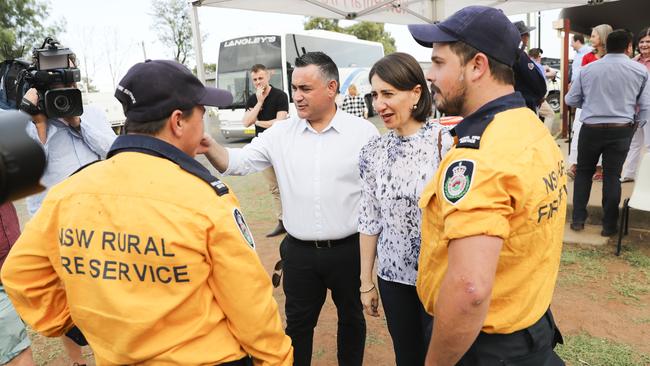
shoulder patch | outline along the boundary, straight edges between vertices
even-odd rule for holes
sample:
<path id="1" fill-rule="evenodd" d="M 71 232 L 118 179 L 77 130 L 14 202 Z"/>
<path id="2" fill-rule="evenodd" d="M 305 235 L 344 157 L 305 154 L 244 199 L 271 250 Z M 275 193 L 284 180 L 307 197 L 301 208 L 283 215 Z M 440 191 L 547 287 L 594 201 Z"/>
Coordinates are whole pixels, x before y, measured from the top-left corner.
<path id="1" fill-rule="evenodd" d="M 535 67 L 534 63 L 530 62 L 528 64 L 529 71 L 530 70 L 532 71 Z"/>
<path id="2" fill-rule="evenodd" d="M 233 217 L 240 232 L 242 236 L 251 248 L 255 249 L 255 243 L 251 231 L 246 223 L 242 213 L 237 207 L 233 211 Z"/>
<path id="3" fill-rule="evenodd" d="M 455 205 L 459 201 L 469 192 L 473 179 L 473 175 L 475 168 L 475 163 L 471 160 L 457 160 L 449 164 L 445 172 L 442 189 L 444 198 L 450 203 Z"/>

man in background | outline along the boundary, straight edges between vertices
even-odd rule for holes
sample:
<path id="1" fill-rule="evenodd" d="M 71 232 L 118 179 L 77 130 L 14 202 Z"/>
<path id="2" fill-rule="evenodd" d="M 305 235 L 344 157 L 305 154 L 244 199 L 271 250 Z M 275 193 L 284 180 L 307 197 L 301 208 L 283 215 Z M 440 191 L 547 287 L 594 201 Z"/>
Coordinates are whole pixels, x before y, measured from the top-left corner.
<path id="1" fill-rule="evenodd" d="M 546 85 L 546 80 L 543 75 L 538 72 L 534 62 L 528 56 L 525 51 L 528 45 L 531 31 L 537 28 L 528 26 L 522 21 L 518 21 L 513 23 L 520 34 L 521 43 L 519 51 L 519 57 L 513 66 L 515 78 L 515 90 L 520 92 L 523 96 L 526 102 L 526 106 L 533 111 L 537 113 L 540 106 L 545 98 L 547 90 Z"/>
<path id="2" fill-rule="evenodd" d="M 574 206 L 571 229 L 575 231 L 582 231 L 587 218 L 587 207 L 592 185 L 592 179 L 599 158 L 602 153 L 603 173 L 603 184 L 602 193 L 603 211 L 601 236 L 611 236 L 617 232 L 621 187 L 620 176 L 630 145 L 632 137 L 639 123 L 644 124 L 648 120 L 650 109 L 650 91 L 647 84 L 648 74 L 646 67 L 630 59 L 632 48 L 632 35 L 624 30 L 616 30 L 608 35 L 606 42 L 607 54 L 599 60 L 588 65 L 582 69 L 564 99 L 568 105 L 582 109 L 581 116 L 582 126 L 578 139 L 577 165 L 573 201 Z"/>
<path id="3" fill-rule="evenodd" d="M 245 127 L 255 125 L 255 137 L 272 126 L 276 122 L 286 119 L 288 114 L 288 95 L 283 91 L 274 87 L 270 83 L 270 73 L 266 66 L 261 64 L 252 65 L 251 72 L 251 78 L 256 89 L 256 92 L 248 98 L 246 105 L 246 111 L 242 121 Z M 272 237 L 286 233 L 282 219 L 282 204 L 276 176 L 272 166 L 262 172 L 268 183 L 273 199 L 278 223 L 275 229 L 266 235 Z"/>

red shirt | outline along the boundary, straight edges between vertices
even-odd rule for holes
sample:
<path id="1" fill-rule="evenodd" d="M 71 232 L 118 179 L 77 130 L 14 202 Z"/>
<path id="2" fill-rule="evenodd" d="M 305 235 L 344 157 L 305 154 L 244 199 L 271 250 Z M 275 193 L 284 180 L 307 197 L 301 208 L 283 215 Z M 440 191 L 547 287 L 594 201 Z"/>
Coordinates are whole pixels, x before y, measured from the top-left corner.
<path id="1" fill-rule="evenodd" d="M 4 261 L 8 254 L 11 247 L 20 235 L 20 227 L 16 211 L 12 203 L 8 202 L 0 205 L 0 268 L 2 268 Z"/>
<path id="2" fill-rule="evenodd" d="M 590 53 L 585 54 L 583 58 L 582 59 L 582 66 L 584 66 L 599 59 L 599 57 L 594 52 L 590 52 Z"/>

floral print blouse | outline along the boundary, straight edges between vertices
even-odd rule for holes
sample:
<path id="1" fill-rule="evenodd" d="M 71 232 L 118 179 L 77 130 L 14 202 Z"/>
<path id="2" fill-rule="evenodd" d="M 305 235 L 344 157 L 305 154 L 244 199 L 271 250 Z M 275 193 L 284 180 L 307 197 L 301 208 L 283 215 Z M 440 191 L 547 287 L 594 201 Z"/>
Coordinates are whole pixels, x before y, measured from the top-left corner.
<path id="1" fill-rule="evenodd" d="M 420 232 L 421 212 L 418 203 L 421 194 L 428 181 L 433 178 L 443 156 L 454 144 L 448 128 L 429 120 L 412 136 L 401 136 L 392 131 L 382 136 L 373 138 L 365 145 L 360 154 L 360 172 L 363 186 L 360 207 L 359 232 L 368 235 L 379 235 L 377 246 L 377 275 L 384 280 L 410 285 L 415 285 L 417 275 L 421 236 Z"/>

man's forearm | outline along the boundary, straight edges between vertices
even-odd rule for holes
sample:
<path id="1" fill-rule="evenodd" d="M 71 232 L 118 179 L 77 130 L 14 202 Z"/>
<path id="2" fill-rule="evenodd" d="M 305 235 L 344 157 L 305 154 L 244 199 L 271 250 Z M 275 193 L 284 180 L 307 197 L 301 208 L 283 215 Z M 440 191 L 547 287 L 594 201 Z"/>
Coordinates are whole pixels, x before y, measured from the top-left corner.
<path id="1" fill-rule="evenodd" d="M 434 315 L 435 319 L 433 332 L 426 361 L 427 366 L 455 365 L 467 351 L 475 340 L 483 326 L 488 311 L 498 263 L 499 256 L 502 246 L 503 240 L 498 237 L 480 235 L 451 240 L 448 246 L 448 267 L 441 284 L 435 307 Z"/>
<path id="2" fill-rule="evenodd" d="M 258 103 L 253 107 L 253 108 L 245 112 L 242 122 L 245 127 L 248 127 L 255 124 L 257 120 L 257 117 L 260 111 L 262 104 Z"/>
<path id="3" fill-rule="evenodd" d="M 229 154 L 227 150 L 222 146 L 216 143 L 213 143 L 205 154 L 206 157 L 213 167 L 214 167 L 221 173 L 226 171 L 229 165 Z"/>
<path id="4" fill-rule="evenodd" d="M 446 275 L 441 285 L 440 292 L 436 306 L 434 327 L 426 359 L 426 366 L 454 366 L 468 350 L 478 335 L 486 318 L 489 306 L 489 299 L 478 304 L 473 298 L 470 288 L 457 284 Z"/>

